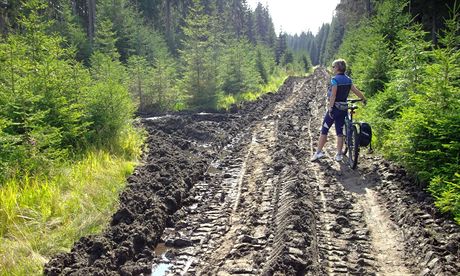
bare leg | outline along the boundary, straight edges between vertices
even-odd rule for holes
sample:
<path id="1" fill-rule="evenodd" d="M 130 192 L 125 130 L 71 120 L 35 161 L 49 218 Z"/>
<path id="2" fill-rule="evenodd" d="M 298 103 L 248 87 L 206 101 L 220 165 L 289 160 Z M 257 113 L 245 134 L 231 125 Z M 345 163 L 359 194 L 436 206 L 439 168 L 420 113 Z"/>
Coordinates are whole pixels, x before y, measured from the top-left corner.
<path id="1" fill-rule="evenodd" d="M 337 150 L 338 154 L 342 154 L 343 152 L 342 153 L 343 143 L 343 136 L 337 136 Z"/>
<path id="2" fill-rule="evenodd" d="M 318 144 L 317 151 L 318 152 L 322 151 L 322 149 L 326 143 L 327 141 L 327 135 L 321 134 L 319 140 Z"/>

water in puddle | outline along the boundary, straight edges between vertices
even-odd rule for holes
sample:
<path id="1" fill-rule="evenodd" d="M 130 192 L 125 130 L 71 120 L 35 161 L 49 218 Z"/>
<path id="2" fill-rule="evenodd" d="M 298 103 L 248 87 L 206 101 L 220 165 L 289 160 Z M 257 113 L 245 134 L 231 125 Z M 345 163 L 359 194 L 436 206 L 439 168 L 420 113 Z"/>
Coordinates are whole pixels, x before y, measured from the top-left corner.
<path id="1" fill-rule="evenodd" d="M 144 119 L 146 120 L 149 121 L 155 121 L 160 120 L 164 118 L 169 118 L 174 116 L 171 115 L 165 115 L 163 116 L 150 117 Z"/>
<path id="2" fill-rule="evenodd" d="M 167 263 L 160 263 L 153 266 L 152 267 L 152 272 L 151 276 L 164 276 L 171 266 L 171 264 Z"/>
<path id="3" fill-rule="evenodd" d="M 168 257 L 167 259 L 164 253 L 160 256 L 162 256 L 162 259 L 160 263 L 152 265 L 152 271 L 151 276 L 162 276 L 166 275 L 166 274 L 171 267 L 172 265 L 169 260 Z M 166 251 L 166 246 L 164 246 L 164 251 Z M 156 247 L 155 252 L 157 252 L 158 245 L 157 248 Z"/>
<path id="4" fill-rule="evenodd" d="M 164 244 L 166 243 L 159 243 L 155 248 L 155 255 L 160 256 L 161 256 L 161 262 L 157 264 L 153 264 L 152 267 L 152 272 L 151 276 L 162 276 L 166 275 L 166 274 L 172 265 L 169 260 L 165 255 L 166 251 L 167 253 L 168 247 Z"/>

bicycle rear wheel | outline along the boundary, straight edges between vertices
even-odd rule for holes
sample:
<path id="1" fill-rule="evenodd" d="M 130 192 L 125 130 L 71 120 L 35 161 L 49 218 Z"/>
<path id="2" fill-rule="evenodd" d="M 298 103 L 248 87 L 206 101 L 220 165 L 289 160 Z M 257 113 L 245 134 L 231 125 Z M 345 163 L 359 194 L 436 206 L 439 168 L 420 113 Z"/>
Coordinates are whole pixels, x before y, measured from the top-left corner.
<path id="1" fill-rule="evenodd" d="M 353 170 L 357 167 L 359 152 L 359 139 L 358 132 L 356 126 L 353 125 L 351 129 L 351 136 L 348 143 L 347 148 L 349 152 L 348 157 L 348 161 L 349 165 Z"/>

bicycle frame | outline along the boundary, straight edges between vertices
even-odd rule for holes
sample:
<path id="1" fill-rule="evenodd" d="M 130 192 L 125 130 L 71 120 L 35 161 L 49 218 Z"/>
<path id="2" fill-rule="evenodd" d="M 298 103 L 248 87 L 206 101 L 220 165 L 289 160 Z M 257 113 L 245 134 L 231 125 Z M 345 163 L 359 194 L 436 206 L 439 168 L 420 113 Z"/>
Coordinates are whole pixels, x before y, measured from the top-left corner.
<path id="1" fill-rule="evenodd" d="M 347 141 L 349 136 L 350 137 L 351 137 L 351 133 L 350 133 L 353 125 L 358 125 L 358 123 L 354 122 L 353 121 L 353 114 L 355 113 L 354 109 L 350 110 L 349 108 L 346 118 L 345 116 L 345 127 L 347 140 L 346 138 Z M 349 142 L 348 140 L 347 142 Z"/>
<path id="2" fill-rule="evenodd" d="M 348 106 L 347 115 L 345 118 L 345 137 L 344 141 L 346 145 L 345 152 L 346 155 L 348 150 L 348 162 L 351 168 L 355 169 L 357 165 L 359 152 L 359 138 L 357 128 L 358 123 L 353 122 L 353 116 L 355 111 L 358 107 L 355 105 Z M 350 99 L 346 102 L 353 103 L 362 100 Z"/>

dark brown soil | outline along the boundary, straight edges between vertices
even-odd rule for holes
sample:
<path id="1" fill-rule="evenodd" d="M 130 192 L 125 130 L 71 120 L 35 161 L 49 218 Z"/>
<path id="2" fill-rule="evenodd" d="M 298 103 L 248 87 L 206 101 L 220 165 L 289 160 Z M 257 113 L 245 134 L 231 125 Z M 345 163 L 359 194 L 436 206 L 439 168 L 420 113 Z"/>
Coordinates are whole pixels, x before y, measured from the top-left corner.
<path id="1" fill-rule="evenodd" d="M 202 114 L 179 114 L 146 119 L 142 121 L 149 134 L 148 143 L 149 151 L 144 154 L 143 162 L 128 179 L 128 185 L 120 197 L 120 207 L 112 217 L 109 227 L 100 235 L 80 238 L 70 252 L 57 255 L 45 266 L 45 275 L 152 275 L 163 275 L 156 270 L 161 263 L 168 267 L 168 274 L 201 275 L 316 275 L 339 274 L 365 275 L 388 274 L 457 275 L 460 271 L 460 229 L 447 217 L 436 211 L 431 198 L 400 168 L 375 155 L 366 154 L 363 149 L 357 170 L 351 170 L 343 163 L 335 162 L 330 156 L 312 164 L 309 158 L 316 143 L 324 102 L 324 90 L 329 77 L 321 67 L 307 78 L 288 78 L 277 93 L 265 95 L 259 100 L 233 109 L 232 113 Z M 333 157 L 335 140 L 330 139 L 326 152 Z M 164 250 L 154 252 L 159 243 Z"/>

